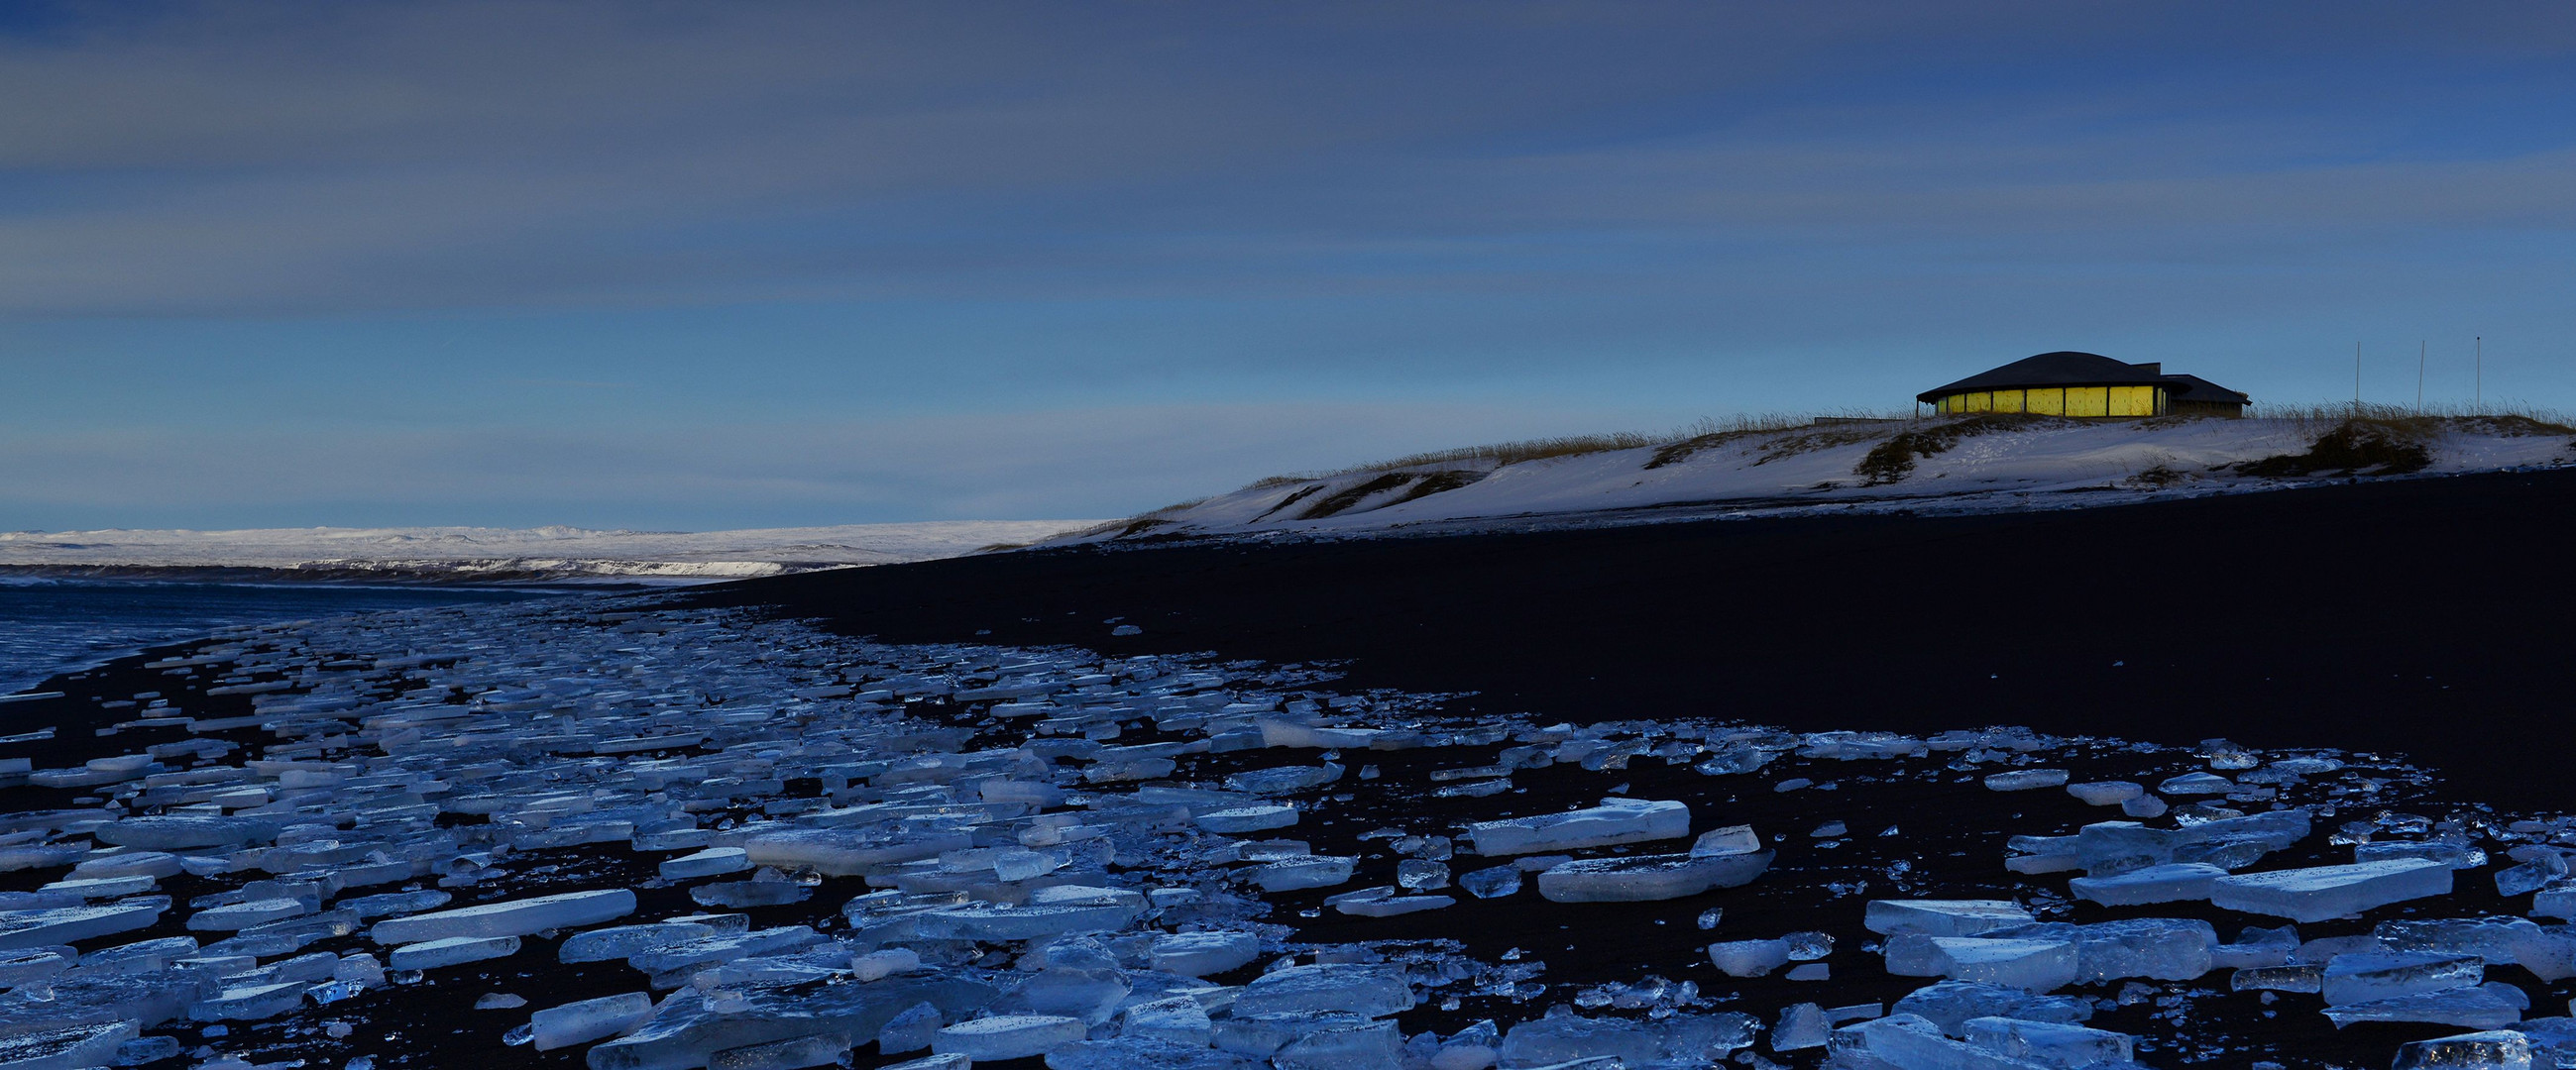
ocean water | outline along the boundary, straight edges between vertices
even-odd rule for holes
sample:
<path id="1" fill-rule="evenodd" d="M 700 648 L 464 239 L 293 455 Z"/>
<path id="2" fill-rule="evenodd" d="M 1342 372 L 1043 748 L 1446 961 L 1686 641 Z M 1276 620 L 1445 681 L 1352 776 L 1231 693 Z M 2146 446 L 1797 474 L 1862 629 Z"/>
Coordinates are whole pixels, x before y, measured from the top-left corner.
<path id="1" fill-rule="evenodd" d="M 14 578 L 0 581 L 0 695 L 30 689 L 51 675 L 90 666 L 154 645 L 190 638 L 235 625 L 329 617 L 368 611 L 513 601 L 574 593 L 560 588 L 185 582 Z"/>

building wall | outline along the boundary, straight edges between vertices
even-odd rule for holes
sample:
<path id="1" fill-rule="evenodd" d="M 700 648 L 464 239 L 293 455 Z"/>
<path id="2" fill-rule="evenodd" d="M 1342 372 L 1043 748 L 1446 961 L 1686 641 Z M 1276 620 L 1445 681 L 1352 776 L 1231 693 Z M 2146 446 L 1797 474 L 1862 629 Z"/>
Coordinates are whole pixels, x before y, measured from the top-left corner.
<path id="1" fill-rule="evenodd" d="M 1936 411 L 1945 414 L 1997 412 L 2090 417 L 2126 418 L 2160 415 L 2167 411 L 2166 390 L 2157 386 L 2084 386 L 1970 392 L 1945 396 L 1935 403 Z"/>

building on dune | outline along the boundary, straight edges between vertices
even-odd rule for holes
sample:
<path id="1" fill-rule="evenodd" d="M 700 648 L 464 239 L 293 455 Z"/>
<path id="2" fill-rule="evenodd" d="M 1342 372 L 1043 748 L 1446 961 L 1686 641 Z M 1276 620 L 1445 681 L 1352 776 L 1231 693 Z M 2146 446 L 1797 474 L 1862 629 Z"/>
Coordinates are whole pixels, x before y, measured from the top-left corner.
<path id="1" fill-rule="evenodd" d="M 1916 395 L 1919 403 L 1931 405 L 1937 414 L 2025 413 L 2084 418 L 2133 418 L 2168 415 L 2242 416 L 2250 397 L 2193 375 L 2163 373 L 2159 362 L 2131 364 L 2089 352 L 2059 351 L 2031 356 Z"/>

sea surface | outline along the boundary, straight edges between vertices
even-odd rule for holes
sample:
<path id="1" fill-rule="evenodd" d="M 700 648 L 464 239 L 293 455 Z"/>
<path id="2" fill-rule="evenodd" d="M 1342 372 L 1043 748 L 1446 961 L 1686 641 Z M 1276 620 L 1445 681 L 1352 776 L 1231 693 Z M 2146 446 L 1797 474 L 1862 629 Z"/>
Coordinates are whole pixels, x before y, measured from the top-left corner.
<path id="1" fill-rule="evenodd" d="M 330 617 L 362 612 L 446 605 L 507 602 L 585 592 L 565 588 L 190 582 L 135 580 L 44 579 L 19 577 L 0 580 L 0 695 L 31 689 L 52 675 L 91 666 L 155 645 L 187 639 L 236 625 Z"/>

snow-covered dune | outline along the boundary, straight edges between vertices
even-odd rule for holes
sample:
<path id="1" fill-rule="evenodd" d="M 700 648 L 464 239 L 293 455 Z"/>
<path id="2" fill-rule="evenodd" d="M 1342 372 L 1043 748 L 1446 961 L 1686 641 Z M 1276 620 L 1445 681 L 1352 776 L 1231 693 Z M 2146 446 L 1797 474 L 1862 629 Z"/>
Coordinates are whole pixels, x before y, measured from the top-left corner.
<path id="1" fill-rule="evenodd" d="M 1473 456 L 1258 483 L 1245 489 L 1096 528 L 1058 541 L 1279 532 L 1322 534 L 1531 522 L 1592 523 L 1835 510 L 1971 511 L 2109 504 L 2154 496 L 2264 489 L 2350 474 L 2443 474 L 2576 462 L 2569 429 L 2515 417 L 2401 421 L 2161 418 L 2113 422 L 2014 417 L 1921 421 L 1839 421 L 1786 429 L 1719 433 L 1670 444 L 1513 461 Z"/>
<path id="2" fill-rule="evenodd" d="M 521 529 L 467 527 L 254 529 L 225 531 L 129 530 L 0 533 L 0 567 L 53 570 L 250 568 L 308 573 L 375 574 L 415 578 L 612 579 L 681 581 L 734 579 L 844 566 L 895 563 L 961 555 L 997 544 L 1025 543 L 1097 523 L 1089 520 L 936 522 L 700 532 L 603 531 L 564 527 Z"/>

